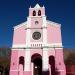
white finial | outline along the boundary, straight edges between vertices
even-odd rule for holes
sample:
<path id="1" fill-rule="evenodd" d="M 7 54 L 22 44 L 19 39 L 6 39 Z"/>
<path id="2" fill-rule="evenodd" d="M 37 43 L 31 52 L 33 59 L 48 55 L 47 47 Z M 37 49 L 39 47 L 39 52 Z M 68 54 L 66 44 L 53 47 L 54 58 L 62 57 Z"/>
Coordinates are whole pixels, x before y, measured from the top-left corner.
<path id="1" fill-rule="evenodd" d="M 43 8 L 46 8 L 44 6 L 43 4 Z"/>
<path id="2" fill-rule="evenodd" d="M 39 4 L 35 4 L 37 5 L 33 8 L 41 8 Z"/>
<path id="3" fill-rule="evenodd" d="M 31 9 L 31 4 L 30 7 Z"/>

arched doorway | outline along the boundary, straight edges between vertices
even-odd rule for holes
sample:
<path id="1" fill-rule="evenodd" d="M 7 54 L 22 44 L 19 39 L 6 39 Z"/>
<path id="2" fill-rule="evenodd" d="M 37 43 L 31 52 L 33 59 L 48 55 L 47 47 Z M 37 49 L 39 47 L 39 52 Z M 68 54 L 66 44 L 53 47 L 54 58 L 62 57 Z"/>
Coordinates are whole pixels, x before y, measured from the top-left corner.
<path id="1" fill-rule="evenodd" d="M 24 69 L 24 57 L 22 56 L 20 57 L 19 58 L 19 64 L 22 64 Z"/>
<path id="2" fill-rule="evenodd" d="M 41 55 L 36 53 L 37 54 L 32 55 L 31 60 L 31 61 L 33 64 L 33 75 L 42 75 L 42 56 Z"/>
<path id="3" fill-rule="evenodd" d="M 19 58 L 19 75 L 23 75 L 24 65 L 24 57 L 22 56 L 20 57 Z"/>
<path id="4" fill-rule="evenodd" d="M 51 67 L 51 75 L 56 75 L 55 72 L 55 60 L 54 56 L 49 56 L 49 63 Z"/>

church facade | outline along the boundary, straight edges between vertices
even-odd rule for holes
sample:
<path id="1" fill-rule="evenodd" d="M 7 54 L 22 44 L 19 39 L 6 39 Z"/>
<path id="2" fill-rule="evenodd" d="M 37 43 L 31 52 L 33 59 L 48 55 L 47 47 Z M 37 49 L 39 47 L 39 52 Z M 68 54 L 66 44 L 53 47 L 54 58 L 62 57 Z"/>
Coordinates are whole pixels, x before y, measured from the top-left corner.
<path id="1" fill-rule="evenodd" d="M 62 39 L 61 34 L 61 24 L 50 21 L 46 19 L 45 11 L 45 7 L 40 7 L 40 5 L 39 4 L 35 4 L 37 5 L 33 8 L 30 7 L 29 10 L 29 16 L 27 17 L 27 21 L 18 25 L 14 27 L 13 41 L 11 55 L 10 73 L 10 75 L 66 75 L 66 70 L 64 62 L 63 53 Z"/>

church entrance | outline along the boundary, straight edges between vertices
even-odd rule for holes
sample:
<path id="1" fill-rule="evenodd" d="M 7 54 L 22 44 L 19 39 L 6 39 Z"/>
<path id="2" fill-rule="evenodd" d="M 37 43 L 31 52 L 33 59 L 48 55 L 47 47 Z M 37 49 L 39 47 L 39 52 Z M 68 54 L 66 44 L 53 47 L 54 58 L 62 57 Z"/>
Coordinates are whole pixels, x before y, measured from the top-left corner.
<path id="1" fill-rule="evenodd" d="M 33 64 L 33 75 L 42 75 L 42 56 L 39 54 L 34 54 L 31 59 L 31 60 Z"/>

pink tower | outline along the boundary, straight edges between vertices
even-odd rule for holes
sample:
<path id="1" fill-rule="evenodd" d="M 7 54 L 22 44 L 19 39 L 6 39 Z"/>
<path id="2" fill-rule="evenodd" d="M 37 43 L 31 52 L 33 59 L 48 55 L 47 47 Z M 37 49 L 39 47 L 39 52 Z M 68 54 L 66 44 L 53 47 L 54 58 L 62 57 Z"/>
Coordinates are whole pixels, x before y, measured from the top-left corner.
<path id="1" fill-rule="evenodd" d="M 61 24 L 50 21 L 46 19 L 45 11 L 45 7 L 40 7 L 39 4 L 35 4 L 37 5 L 33 8 L 30 7 L 29 10 L 29 16 L 27 17 L 27 21 L 16 26 L 14 28 L 13 42 L 12 47 L 11 59 L 10 70 L 10 75 L 66 75 L 66 71 L 63 57 L 63 49 L 61 35 Z"/>

